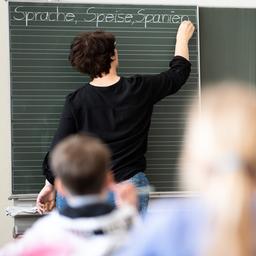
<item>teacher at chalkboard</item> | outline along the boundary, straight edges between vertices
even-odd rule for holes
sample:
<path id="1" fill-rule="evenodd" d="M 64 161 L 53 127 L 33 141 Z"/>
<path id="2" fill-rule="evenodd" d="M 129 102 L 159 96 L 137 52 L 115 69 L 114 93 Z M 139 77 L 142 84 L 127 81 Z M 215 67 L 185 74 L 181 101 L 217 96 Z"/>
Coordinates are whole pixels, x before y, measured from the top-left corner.
<path id="1" fill-rule="evenodd" d="M 168 70 L 156 75 L 135 75 L 127 78 L 117 75 L 118 61 L 118 55 L 115 38 L 113 34 L 101 31 L 80 33 L 72 42 L 69 58 L 72 66 L 81 72 L 90 76 L 91 81 L 67 96 L 58 128 L 52 142 L 51 149 L 61 140 L 71 134 L 82 132 L 90 133 L 100 138 L 108 145 L 112 152 L 112 164 L 111 168 L 116 182 L 130 181 L 137 187 L 143 187 L 148 185 L 148 180 L 144 173 L 146 166 L 145 154 L 147 149 L 147 141 L 153 108 L 156 103 L 168 95 L 176 93 L 186 81 L 191 71 L 191 64 L 189 60 L 189 54 L 188 43 L 194 31 L 194 25 L 189 21 L 183 21 L 179 27 L 176 38 L 175 56 L 171 61 Z M 54 178 L 48 160 L 49 153 L 47 153 L 43 165 L 44 174 L 46 178 L 46 182 L 37 199 L 37 208 L 42 213 L 55 199 Z M 139 211 L 144 212 L 148 205 L 149 193 L 139 196 Z M 66 202 L 59 194 L 56 198 L 57 209 L 61 209 Z"/>

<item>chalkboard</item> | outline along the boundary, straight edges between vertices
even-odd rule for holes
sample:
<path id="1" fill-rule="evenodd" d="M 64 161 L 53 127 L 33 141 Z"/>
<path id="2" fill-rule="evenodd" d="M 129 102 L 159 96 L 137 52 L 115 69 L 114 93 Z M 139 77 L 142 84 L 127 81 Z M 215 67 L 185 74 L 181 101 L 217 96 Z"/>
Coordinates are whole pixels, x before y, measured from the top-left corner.
<path id="1" fill-rule="evenodd" d="M 202 84 L 205 84 L 229 79 L 247 82 L 256 85 L 256 9 L 220 8 L 200 8 L 200 47 L 201 51 L 200 55 Z"/>
<path id="2" fill-rule="evenodd" d="M 30 193 L 37 193 L 42 187 L 44 180 L 41 169 L 42 160 L 49 146 L 58 123 L 65 96 L 88 81 L 88 77 L 80 74 L 72 69 L 68 61 L 68 56 L 70 43 L 75 35 L 82 31 L 92 31 L 96 29 L 103 29 L 114 33 L 117 38 L 117 46 L 119 53 L 119 75 L 128 76 L 135 74 L 153 74 L 166 70 L 174 52 L 176 32 L 181 21 L 190 19 L 197 26 L 197 8 L 193 6 L 108 5 L 75 4 L 51 3 L 34 3 L 10 2 L 9 6 L 10 32 L 11 80 L 12 158 L 13 183 L 12 190 L 13 194 Z M 157 191 L 178 191 L 177 161 L 181 144 L 184 124 L 184 110 L 193 95 L 198 95 L 198 49 L 197 32 L 190 41 L 190 55 L 192 66 L 192 73 L 186 85 L 174 96 L 168 97 L 155 106 L 149 138 L 146 173 Z"/>

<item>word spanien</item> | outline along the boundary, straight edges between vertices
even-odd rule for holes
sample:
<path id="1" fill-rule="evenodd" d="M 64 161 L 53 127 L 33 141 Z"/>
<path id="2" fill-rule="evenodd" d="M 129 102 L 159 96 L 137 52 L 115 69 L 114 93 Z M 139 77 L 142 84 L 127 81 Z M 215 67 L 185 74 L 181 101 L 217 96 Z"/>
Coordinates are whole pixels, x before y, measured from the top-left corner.
<path id="1" fill-rule="evenodd" d="M 132 25 L 137 24 L 143 24 L 144 28 L 147 28 L 149 24 L 153 24 L 162 23 L 171 24 L 180 23 L 185 20 L 189 20 L 189 15 L 180 15 L 176 14 L 174 10 L 166 10 L 166 13 L 148 13 L 147 9 L 139 9 L 134 13 L 125 13 L 118 10 L 113 11 L 108 13 L 104 12 L 97 12 L 97 7 L 93 7 L 85 8 L 85 13 L 77 13 L 60 11 L 60 9 L 57 5 L 53 11 L 27 11 L 24 6 L 18 6 L 14 9 L 13 16 L 13 20 L 18 21 L 23 21 L 27 27 L 33 23 L 31 22 L 63 22 L 79 24 L 84 23 L 93 23 L 97 27 L 104 23 L 124 23 Z"/>

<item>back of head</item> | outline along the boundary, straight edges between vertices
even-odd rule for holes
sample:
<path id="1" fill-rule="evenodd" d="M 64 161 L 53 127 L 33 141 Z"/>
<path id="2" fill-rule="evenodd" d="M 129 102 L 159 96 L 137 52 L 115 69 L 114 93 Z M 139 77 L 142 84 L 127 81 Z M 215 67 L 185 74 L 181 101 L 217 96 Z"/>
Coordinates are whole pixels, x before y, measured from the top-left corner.
<path id="1" fill-rule="evenodd" d="M 190 111 L 188 121 L 182 158 L 182 167 L 185 183 L 187 188 L 200 191 L 210 206 L 214 225 L 211 230 L 212 238 L 212 247 L 205 255 L 230 255 L 237 256 L 252 255 L 253 234 L 251 212 L 253 192 L 256 184 L 256 93 L 252 86 L 230 82 L 217 85 L 213 85 L 203 91 L 201 106 L 194 102 L 193 109 Z"/>
<path id="2" fill-rule="evenodd" d="M 98 194 L 103 190 L 106 179 L 107 170 L 108 170 L 110 162 L 110 153 L 107 147 L 98 139 L 79 134 L 77 135 L 71 135 L 59 143 L 52 152 L 51 157 L 51 166 L 56 177 L 59 178 L 64 186 L 71 194 L 75 195 Z"/>
<path id="3" fill-rule="evenodd" d="M 102 77 L 102 74 L 108 74 L 111 67 L 111 63 L 115 54 L 115 38 L 113 34 L 108 32 L 100 31 L 96 31 L 94 32 L 86 32 L 82 33 L 75 37 L 71 45 L 70 50 L 69 60 L 70 60 L 72 66 L 82 73 L 88 74 L 92 79 L 99 77 Z"/>

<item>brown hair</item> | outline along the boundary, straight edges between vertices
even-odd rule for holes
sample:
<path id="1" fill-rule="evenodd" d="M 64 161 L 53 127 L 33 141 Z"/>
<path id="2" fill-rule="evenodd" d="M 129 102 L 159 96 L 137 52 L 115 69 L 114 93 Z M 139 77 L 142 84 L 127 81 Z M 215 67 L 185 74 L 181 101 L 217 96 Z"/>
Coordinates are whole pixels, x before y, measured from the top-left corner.
<path id="1" fill-rule="evenodd" d="M 108 32 L 100 31 L 96 31 L 94 32 L 86 32 L 82 33 L 75 37 L 71 45 L 70 50 L 69 60 L 70 60 L 72 66 L 82 73 L 88 74 L 92 79 L 98 77 L 102 77 L 102 74 L 108 74 L 111 66 L 112 58 L 115 54 L 115 38 L 113 34 Z"/>
<path id="2" fill-rule="evenodd" d="M 98 139 L 84 135 L 79 134 L 77 135 L 71 135 L 59 143 L 54 149 L 51 154 L 51 166 L 55 175 L 60 179 L 65 187 L 73 194 L 77 195 L 92 194 L 96 194 L 102 191 L 106 177 L 107 169 L 109 168 L 110 160 L 110 150 Z"/>

